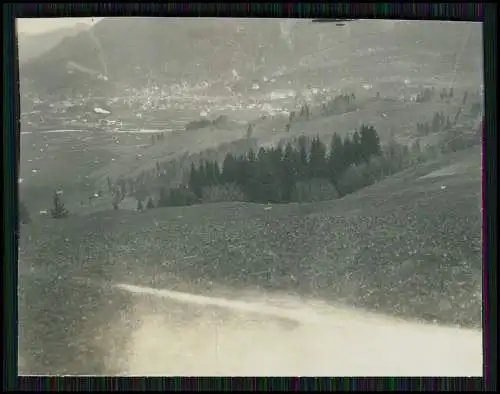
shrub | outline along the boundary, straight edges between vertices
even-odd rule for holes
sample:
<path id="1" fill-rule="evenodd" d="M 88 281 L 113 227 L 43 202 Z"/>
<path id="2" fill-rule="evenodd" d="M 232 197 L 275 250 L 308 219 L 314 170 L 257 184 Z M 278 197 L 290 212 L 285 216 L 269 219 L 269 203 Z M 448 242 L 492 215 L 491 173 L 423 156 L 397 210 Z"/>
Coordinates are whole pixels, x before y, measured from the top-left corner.
<path id="1" fill-rule="evenodd" d="M 213 186 L 203 187 L 202 192 L 202 198 L 203 202 L 222 202 L 241 201 L 245 201 L 245 196 L 241 189 L 238 185 L 231 183 L 227 184 Z"/>
<path id="2" fill-rule="evenodd" d="M 194 130 L 204 128 L 209 126 L 213 124 L 212 123 L 210 120 L 206 119 L 200 119 L 202 120 L 197 120 L 189 122 L 186 126 L 185 128 L 187 131 L 192 130 Z"/>
<path id="3" fill-rule="evenodd" d="M 170 190 L 170 193 L 165 202 L 163 206 L 180 206 L 191 205 L 195 204 L 199 202 L 199 200 L 193 192 L 186 187 L 183 186 Z"/>
<path id="4" fill-rule="evenodd" d="M 344 195 L 356 192 L 358 190 L 368 186 L 374 183 L 374 181 L 370 172 L 369 165 L 365 163 L 355 165 L 351 165 L 340 177 L 338 181 L 338 187 L 342 193 Z"/>
<path id="5" fill-rule="evenodd" d="M 308 181 L 301 181 L 297 182 L 291 196 L 291 201 L 296 202 L 308 202 L 330 200 L 339 198 L 339 194 L 337 190 L 333 184 L 327 179 L 320 178 L 316 178 Z"/>
<path id="6" fill-rule="evenodd" d="M 56 219 L 66 218 L 69 214 L 68 210 L 65 208 L 64 204 L 61 199 L 59 194 L 56 191 L 54 194 L 53 201 L 53 205 L 54 205 L 50 212 L 52 217 Z"/>

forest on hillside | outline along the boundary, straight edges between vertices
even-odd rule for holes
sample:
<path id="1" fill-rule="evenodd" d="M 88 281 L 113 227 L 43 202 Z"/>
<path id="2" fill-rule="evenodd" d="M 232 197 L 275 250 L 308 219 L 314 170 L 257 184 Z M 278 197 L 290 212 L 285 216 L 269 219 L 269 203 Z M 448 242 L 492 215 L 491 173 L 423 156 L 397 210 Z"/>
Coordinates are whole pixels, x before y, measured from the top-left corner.
<path id="1" fill-rule="evenodd" d="M 362 125 L 361 129 L 343 139 L 335 133 L 328 148 L 319 137 L 309 138 L 303 135 L 293 141 L 289 141 L 285 146 L 262 147 L 256 152 L 251 149 L 245 154 L 237 156 L 231 153 L 227 154 L 221 166 L 217 161 L 203 160 L 197 165 L 192 162 L 187 183 L 167 191 L 163 187 L 157 206 L 176 206 L 193 204 L 203 202 L 230 201 L 244 201 L 262 203 L 284 203 L 320 200 L 337 198 L 373 183 L 391 170 L 389 162 L 382 160 L 382 150 L 378 133 L 373 126 Z M 150 198 L 146 203 L 147 208 L 155 205 Z"/>

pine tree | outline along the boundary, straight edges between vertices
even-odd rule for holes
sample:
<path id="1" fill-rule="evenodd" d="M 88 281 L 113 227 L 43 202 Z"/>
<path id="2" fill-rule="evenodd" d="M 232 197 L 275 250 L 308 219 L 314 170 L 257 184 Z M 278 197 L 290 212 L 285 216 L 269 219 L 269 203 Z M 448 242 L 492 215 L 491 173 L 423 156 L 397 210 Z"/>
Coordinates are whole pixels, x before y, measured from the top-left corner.
<path id="1" fill-rule="evenodd" d="M 346 135 L 343 142 L 343 158 L 345 161 L 346 168 L 347 167 L 354 163 L 353 150 L 353 144 L 350 136 Z"/>
<path id="2" fill-rule="evenodd" d="M 64 218 L 68 216 L 69 214 L 68 210 L 65 208 L 64 204 L 61 199 L 59 193 L 55 192 L 54 194 L 53 201 L 53 207 L 50 212 L 52 217 L 56 219 Z"/>
<path id="3" fill-rule="evenodd" d="M 291 198 L 296 183 L 297 177 L 297 153 L 290 142 L 288 142 L 285 149 L 283 160 L 283 183 L 282 198 L 285 202 L 289 202 Z"/>
<path id="4" fill-rule="evenodd" d="M 143 202 L 141 198 L 137 197 L 137 211 L 140 212 L 144 211 L 144 207 L 145 209 Z"/>
<path id="5" fill-rule="evenodd" d="M 310 153 L 310 161 L 309 165 L 310 169 L 310 179 L 319 178 L 323 178 L 326 174 L 327 164 L 326 157 L 326 147 L 317 135 L 312 141 Z"/>
<path id="6" fill-rule="evenodd" d="M 191 167 L 189 177 L 188 185 L 191 191 L 199 198 L 201 198 L 202 194 L 202 183 L 200 178 L 202 175 L 201 171 L 199 171 L 196 167 L 194 163 L 191 163 Z"/>
<path id="7" fill-rule="evenodd" d="M 365 147 L 368 158 L 371 156 L 380 156 L 382 152 L 380 138 L 377 132 L 373 126 L 369 126 L 365 129 L 365 133 L 361 135 L 361 145 Z"/>
<path id="8" fill-rule="evenodd" d="M 354 164 L 356 164 L 360 163 L 363 157 L 362 155 L 363 151 L 363 147 L 361 143 L 361 137 L 358 131 L 354 131 L 352 138 L 352 159 Z"/>
<path id="9" fill-rule="evenodd" d="M 235 157 L 230 153 L 228 153 L 225 158 L 223 164 L 222 173 L 221 177 L 223 182 L 226 183 L 232 183 L 236 182 L 237 163 Z"/>
<path id="10" fill-rule="evenodd" d="M 32 221 L 31 220 L 26 204 L 23 202 L 19 202 L 19 222 L 23 224 L 28 224 Z"/>
<path id="11" fill-rule="evenodd" d="M 157 204 L 158 207 L 162 207 L 167 206 L 167 200 L 168 196 L 167 195 L 166 190 L 163 186 L 159 191 L 159 198 Z"/>
<path id="12" fill-rule="evenodd" d="M 306 179 L 307 175 L 308 165 L 308 142 L 306 137 L 301 135 L 298 139 L 299 151 L 299 160 L 298 175 L 298 179 Z"/>
<path id="13" fill-rule="evenodd" d="M 344 149 L 343 142 L 340 136 L 336 133 L 334 133 L 331 143 L 329 156 L 328 159 L 328 163 L 330 179 L 335 185 L 341 174 L 347 167 L 345 163 L 344 156 Z"/>
<path id="14" fill-rule="evenodd" d="M 440 122 L 439 117 L 439 113 L 437 112 L 435 112 L 432 122 L 432 124 L 431 129 L 433 133 L 435 133 L 439 131 L 439 124 Z"/>
<path id="15" fill-rule="evenodd" d="M 108 175 L 107 180 L 107 184 L 109 193 L 110 192 L 112 192 L 113 188 L 113 186 L 111 178 Z"/>

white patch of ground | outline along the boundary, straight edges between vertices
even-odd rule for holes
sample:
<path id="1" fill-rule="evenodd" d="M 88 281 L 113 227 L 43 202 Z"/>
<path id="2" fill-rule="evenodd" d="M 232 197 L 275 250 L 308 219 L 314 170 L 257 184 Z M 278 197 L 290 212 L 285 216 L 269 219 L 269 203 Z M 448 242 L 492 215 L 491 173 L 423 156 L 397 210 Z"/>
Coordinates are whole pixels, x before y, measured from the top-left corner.
<path id="1" fill-rule="evenodd" d="M 419 179 L 429 179 L 434 178 L 451 176 L 463 173 L 467 170 L 468 166 L 464 163 L 459 163 L 457 164 L 453 164 L 434 171 L 427 174 L 418 178 Z"/>
<path id="2" fill-rule="evenodd" d="M 246 301 L 198 295 L 122 284 L 117 286 L 126 291 L 136 294 L 137 304 L 133 310 L 134 316 L 125 316 L 139 323 L 126 344 L 110 352 L 109 362 L 122 365 L 124 375 L 144 375 L 263 376 L 275 375 L 296 376 L 482 376 L 482 333 L 478 331 L 407 322 L 361 311 L 336 308 L 317 302 L 298 300 L 270 301 L 265 296 Z M 176 308 L 197 309 L 196 316 L 183 322 L 169 312 Z"/>

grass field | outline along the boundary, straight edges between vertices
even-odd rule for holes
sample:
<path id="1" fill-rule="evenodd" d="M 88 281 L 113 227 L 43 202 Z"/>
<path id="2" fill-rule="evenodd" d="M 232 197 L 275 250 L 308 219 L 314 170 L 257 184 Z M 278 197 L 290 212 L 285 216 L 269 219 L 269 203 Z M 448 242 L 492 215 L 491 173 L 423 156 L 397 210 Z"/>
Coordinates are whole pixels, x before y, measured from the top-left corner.
<path id="1" fill-rule="evenodd" d="M 339 200 L 313 204 L 274 205 L 270 211 L 261 205 L 237 203 L 156 209 L 143 213 L 112 211 L 60 221 L 46 219 L 23 228 L 21 240 L 21 265 L 40 267 L 62 277 L 87 276 L 141 284 L 175 286 L 168 278 L 181 278 L 191 287 L 198 284 L 201 292 L 221 287 L 258 288 L 282 291 L 316 297 L 409 318 L 478 327 L 481 323 L 481 173 L 479 148 L 473 148 L 409 170 Z M 452 175 L 422 178 L 422 176 L 457 162 L 467 163 Z"/>

